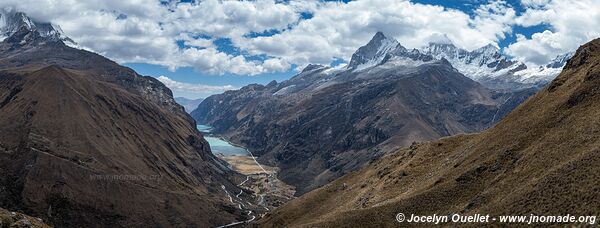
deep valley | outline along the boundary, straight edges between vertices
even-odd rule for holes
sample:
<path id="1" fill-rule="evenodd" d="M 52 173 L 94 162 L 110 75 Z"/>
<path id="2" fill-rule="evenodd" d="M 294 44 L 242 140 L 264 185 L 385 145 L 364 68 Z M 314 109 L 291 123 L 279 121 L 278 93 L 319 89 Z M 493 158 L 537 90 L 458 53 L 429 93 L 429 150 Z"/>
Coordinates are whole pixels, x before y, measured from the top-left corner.
<path id="1" fill-rule="evenodd" d="M 98 227 L 468 227 L 595 227 L 600 223 L 600 177 L 600 4 L 597 0 L 445 1 L 405 0 L 300 1 L 255 0 L 64 1 L 0 0 L 0 228 Z"/>

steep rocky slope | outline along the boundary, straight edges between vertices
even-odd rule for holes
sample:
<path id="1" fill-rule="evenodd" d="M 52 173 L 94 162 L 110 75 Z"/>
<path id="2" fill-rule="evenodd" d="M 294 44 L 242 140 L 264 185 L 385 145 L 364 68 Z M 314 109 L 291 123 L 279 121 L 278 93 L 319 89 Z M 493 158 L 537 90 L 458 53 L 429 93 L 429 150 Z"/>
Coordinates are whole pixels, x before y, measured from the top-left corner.
<path id="1" fill-rule="evenodd" d="M 426 46 L 420 49 L 421 52 L 432 56 L 436 59 L 446 58 L 459 72 L 489 88 L 515 90 L 534 87 L 543 87 L 558 75 L 568 59 L 572 56 L 572 53 L 557 56 L 556 58 L 547 64 L 536 68 L 532 67 L 528 68 L 524 63 L 511 59 L 500 51 L 496 46 L 489 44 L 483 47 L 470 51 L 457 47 L 446 36 L 445 39 L 430 43 Z"/>
<path id="2" fill-rule="evenodd" d="M 489 90 L 461 74 L 444 59 L 438 60 L 417 50 L 408 50 L 394 40 L 377 33 L 370 42 L 355 53 L 347 68 L 337 69 L 315 65 L 310 65 L 291 79 L 280 83 L 274 82 L 265 85 L 250 85 L 236 91 L 230 91 L 206 98 L 192 114 L 198 122 L 213 126 L 213 131 L 247 147 L 260 157 L 262 162 L 282 168 L 279 177 L 287 183 L 296 186 L 298 195 L 320 186 L 388 152 L 415 142 L 427 141 L 454 134 L 480 131 L 492 125 L 535 91 L 535 89 L 504 93 Z"/>
<path id="3" fill-rule="evenodd" d="M 600 204 L 599 188 L 600 158 L 600 118 L 600 38 L 580 47 L 559 76 L 552 83 L 514 110 L 494 127 L 482 133 L 454 136 L 431 142 L 411 146 L 377 160 L 359 171 L 347 175 L 325 186 L 288 203 L 261 221 L 264 227 L 292 227 L 304 225 L 314 227 L 390 227 L 400 225 L 394 220 L 397 213 L 424 215 L 472 214 L 513 215 L 597 215 Z"/>
<path id="4" fill-rule="evenodd" d="M 222 188 L 240 191 L 233 182 L 242 178 L 228 169 L 223 163 L 211 154 L 207 143 L 196 129 L 193 121 L 174 100 L 169 89 L 152 77 L 144 77 L 101 56 L 66 46 L 62 40 L 42 36 L 37 28 L 21 26 L 0 44 L 0 174 L 0 207 L 42 218 L 49 224 L 58 227 L 112 227 L 151 226 L 205 227 L 226 224 L 232 221 L 245 219 L 246 213 L 239 211 L 231 204 Z"/>

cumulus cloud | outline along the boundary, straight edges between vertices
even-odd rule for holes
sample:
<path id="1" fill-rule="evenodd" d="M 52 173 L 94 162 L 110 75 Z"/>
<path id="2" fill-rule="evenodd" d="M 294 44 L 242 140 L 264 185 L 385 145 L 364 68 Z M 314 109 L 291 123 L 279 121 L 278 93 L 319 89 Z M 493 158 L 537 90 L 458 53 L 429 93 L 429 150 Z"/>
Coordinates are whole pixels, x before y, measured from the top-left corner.
<path id="1" fill-rule="evenodd" d="M 159 76 L 157 79 L 163 83 L 175 93 L 183 94 L 188 95 L 198 95 L 201 97 L 206 97 L 212 94 L 215 94 L 225 92 L 225 91 L 237 89 L 237 88 L 231 85 L 219 86 L 214 86 L 208 85 L 187 83 L 181 82 L 176 81 L 166 76 Z"/>
<path id="2" fill-rule="evenodd" d="M 268 72 L 289 70 L 289 64 L 283 62 L 275 56 L 267 56 L 265 61 L 250 61 L 247 56 L 219 51 L 213 42 L 216 38 L 240 36 L 250 33 L 259 33 L 271 29 L 283 29 L 298 20 L 298 16 L 293 7 L 270 0 L 246 1 L 227 1 L 209 0 L 196 3 L 166 3 L 158 1 L 124 0 L 89 1 L 61 0 L 35 1 L 31 0 L 5 0 L 0 3 L 0 7 L 13 9 L 24 12 L 37 21 L 50 22 L 60 25 L 64 31 L 84 48 L 97 52 L 121 63 L 138 62 L 163 65 L 174 71 L 177 67 L 192 67 L 202 72 L 217 75 L 227 73 L 246 75 L 253 75 Z M 182 41 L 183 47 L 177 44 Z"/>
<path id="3" fill-rule="evenodd" d="M 464 12 L 431 5 L 418 4 L 403 0 L 373 0 L 369 1 L 353 1 L 348 3 L 332 2 L 321 2 L 308 8 L 313 18 L 300 21 L 297 25 L 276 35 L 256 38 L 239 37 L 233 41 L 243 49 L 255 54 L 264 53 L 279 57 L 286 61 L 300 65 L 311 63 L 328 64 L 335 58 L 347 60 L 358 47 L 368 42 L 375 32 L 380 31 L 399 40 L 406 47 L 419 47 L 436 38 L 440 34 L 444 34 L 459 46 L 469 49 L 475 49 L 490 43 L 495 43 L 504 37 L 504 33 L 510 31 L 510 23 L 515 16 L 515 11 L 502 2 L 482 6 L 475 16 L 471 16 Z"/>
<path id="4" fill-rule="evenodd" d="M 549 3 L 551 1 L 549 0 L 522 0 L 521 3 L 523 6 L 528 7 L 539 7 Z"/>
<path id="5" fill-rule="evenodd" d="M 517 35 L 517 41 L 509 45 L 506 52 L 511 55 L 522 61 L 534 64 L 542 64 L 546 63 L 556 56 L 574 50 L 580 45 L 600 36 L 600 6 L 600 0 L 523 0 L 522 4 L 529 7 L 522 15 L 515 19 L 515 23 L 526 27 L 541 24 L 549 26 L 549 30 L 533 34 L 529 39 L 523 35 Z"/>
<path id="6" fill-rule="evenodd" d="M 251 32 L 260 32 L 273 29 L 279 30 L 287 28 L 290 24 L 296 22 L 300 16 L 289 5 L 278 3 L 272 0 L 242 1 L 229 1 L 207 0 L 196 4 L 192 3 L 185 3 L 173 4 L 169 7 L 172 12 L 164 15 L 168 24 L 167 29 L 176 31 L 175 32 L 188 30 L 203 34 L 208 34 L 220 37 L 235 37 L 244 35 Z"/>
<path id="7" fill-rule="evenodd" d="M 177 38 L 177 40 L 179 40 L 183 41 L 185 46 L 187 46 L 201 48 L 215 47 L 213 41 L 213 39 L 201 37 L 194 37 L 190 34 L 186 33 L 181 33 Z"/>
<path id="8" fill-rule="evenodd" d="M 303 66 L 309 63 L 328 64 L 335 60 L 348 60 L 355 50 L 369 41 L 375 32 L 380 31 L 399 40 L 406 47 L 415 48 L 440 39 L 441 34 L 458 46 L 471 50 L 491 43 L 495 45 L 509 33 L 515 24 L 526 27 L 542 24 L 549 25 L 550 29 L 528 37 L 519 34 L 517 42 L 507 48 L 505 52 L 520 60 L 531 63 L 539 63 L 570 50 L 598 35 L 600 19 L 597 14 L 600 7 L 590 7 L 598 4 L 600 0 L 522 0 L 520 4 L 527 11 L 518 13 L 504 1 L 491 1 L 470 12 L 411 2 L 407 0 L 372 0 L 352 1 L 347 3 L 297 0 L 284 1 L 274 0 L 234 1 L 209 0 L 192 3 L 183 3 L 176 1 L 111 0 L 97 1 L 56 0 L 2 0 L 0 7 L 11 7 L 28 14 L 36 20 L 49 21 L 60 25 L 67 34 L 86 49 L 92 50 L 122 63 L 139 62 L 163 65 L 174 71 L 177 67 L 191 67 L 205 73 L 218 75 L 228 73 L 244 75 L 253 75 L 270 72 L 287 71 L 293 66 Z M 230 40 L 234 50 L 224 50 L 214 42 L 224 38 Z"/>

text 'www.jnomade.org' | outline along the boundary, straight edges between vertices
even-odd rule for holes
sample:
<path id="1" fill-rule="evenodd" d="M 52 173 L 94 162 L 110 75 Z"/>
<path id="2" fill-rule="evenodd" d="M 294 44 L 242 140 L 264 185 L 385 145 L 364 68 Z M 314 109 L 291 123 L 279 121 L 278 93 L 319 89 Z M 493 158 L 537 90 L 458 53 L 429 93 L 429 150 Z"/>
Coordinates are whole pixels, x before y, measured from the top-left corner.
<path id="1" fill-rule="evenodd" d="M 401 212 L 396 215 L 396 220 L 401 223 L 428 223 L 432 224 L 449 223 L 492 223 L 496 222 L 503 223 L 511 223 L 534 224 L 547 223 L 578 224 L 596 224 L 596 216 L 577 216 L 568 214 L 559 216 L 553 215 L 544 215 L 546 216 L 532 214 L 528 215 L 503 215 L 497 216 L 486 214 L 463 215 L 459 214 L 445 215 L 419 215 L 411 214 L 407 216 Z"/>

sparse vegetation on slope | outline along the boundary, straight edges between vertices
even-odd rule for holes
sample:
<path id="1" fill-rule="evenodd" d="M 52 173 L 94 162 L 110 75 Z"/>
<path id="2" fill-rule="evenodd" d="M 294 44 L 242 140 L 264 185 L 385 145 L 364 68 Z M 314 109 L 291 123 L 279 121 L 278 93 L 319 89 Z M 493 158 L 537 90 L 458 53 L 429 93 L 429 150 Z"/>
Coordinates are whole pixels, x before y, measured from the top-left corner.
<path id="1" fill-rule="evenodd" d="M 542 215 L 598 215 L 600 202 L 600 146 L 600 66 L 600 40 L 597 39 L 579 48 L 557 79 L 512 112 L 496 126 L 482 133 L 449 137 L 437 141 L 415 145 L 384 157 L 357 172 L 351 173 L 327 185 L 290 202 L 261 221 L 264 227 L 299 226 L 338 227 L 369 227 L 398 226 L 394 216 L 399 212 L 424 215 L 460 213 L 465 214 L 521 215 L 532 213 Z"/>

